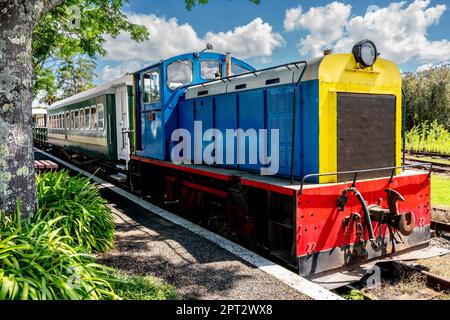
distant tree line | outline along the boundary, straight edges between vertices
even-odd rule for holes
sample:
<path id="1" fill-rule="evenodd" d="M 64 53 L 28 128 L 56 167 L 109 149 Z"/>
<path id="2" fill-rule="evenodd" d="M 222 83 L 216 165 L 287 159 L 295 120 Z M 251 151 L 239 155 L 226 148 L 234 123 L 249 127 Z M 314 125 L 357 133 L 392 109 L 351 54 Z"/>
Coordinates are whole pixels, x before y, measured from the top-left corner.
<path id="1" fill-rule="evenodd" d="M 450 64 L 440 64 L 440 65 L 421 71 L 413 73 L 411 72 L 403 74 L 403 90 L 405 95 L 405 99 L 407 111 L 406 116 L 406 130 L 408 131 L 415 127 L 421 126 L 428 123 L 436 122 L 448 130 L 450 130 Z"/>

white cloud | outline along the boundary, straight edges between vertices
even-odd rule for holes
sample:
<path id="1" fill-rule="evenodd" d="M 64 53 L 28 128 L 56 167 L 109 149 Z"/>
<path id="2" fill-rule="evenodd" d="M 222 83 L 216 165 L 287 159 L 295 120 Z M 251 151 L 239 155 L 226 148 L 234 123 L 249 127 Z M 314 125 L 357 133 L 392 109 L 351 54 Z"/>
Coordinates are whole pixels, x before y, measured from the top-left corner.
<path id="1" fill-rule="evenodd" d="M 438 4 L 430 8 L 429 0 L 416 0 L 408 5 L 405 1 L 392 3 L 385 7 L 369 6 L 364 16 L 351 16 L 351 6 L 338 2 L 334 2 L 323 7 L 313 7 L 303 14 L 300 7 L 287 10 L 285 17 L 285 30 L 290 31 L 300 29 L 308 31 L 308 35 L 299 40 L 299 51 L 302 55 L 313 56 L 320 55 L 327 46 L 338 52 L 349 52 L 354 44 L 358 41 L 367 38 L 373 40 L 384 58 L 393 60 L 397 63 L 403 63 L 415 59 L 423 63 L 442 61 L 448 61 L 450 54 L 450 41 L 446 39 L 432 41 L 428 39 L 427 29 L 431 26 L 437 24 L 446 9 L 445 5 Z"/>
<path id="2" fill-rule="evenodd" d="M 284 40 L 279 33 L 274 33 L 271 25 L 263 22 L 262 18 L 256 18 L 248 24 L 244 26 L 237 27 L 232 31 L 216 33 L 208 32 L 203 40 L 213 44 L 215 50 L 221 52 L 231 51 L 235 56 L 243 59 L 251 57 L 270 57 L 274 49 L 284 45 Z"/>
<path id="3" fill-rule="evenodd" d="M 436 64 L 430 63 L 424 64 L 417 67 L 416 72 L 421 72 L 436 68 L 445 67 L 450 67 L 450 63 L 441 62 Z"/>
<path id="4" fill-rule="evenodd" d="M 142 65 L 137 61 L 128 61 L 130 62 L 125 62 L 115 66 L 107 65 L 104 66 L 101 72 L 101 79 L 105 80 L 106 81 L 111 81 L 116 79 L 126 74 L 126 73 L 130 73 L 138 70 L 141 69 Z"/>
<path id="5" fill-rule="evenodd" d="M 109 37 L 106 44 L 105 48 L 109 53 L 107 59 L 115 61 L 155 61 L 173 56 L 179 54 L 203 49 L 208 42 L 212 43 L 214 47 L 214 51 L 222 52 L 231 51 L 235 57 L 244 58 L 254 57 L 258 58 L 271 56 L 274 49 L 284 45 L 284 40 L 280 34 L 273 32 L 271 24 L 263 22 L 262 18 L 257 18 L 246 25 L 237 27 L 229 31 L 216 33 L 212 32 L 208 32 L 204 37 L 200 37 L 190 24 L 180 24 L 176 18 L 167 19 L 153 14 L 149 15 L 129 13 L 128 17 L 131 22 L 147 26 L 150 33 L 149 40 L 139 43 L 131 40 L 129 34 L 123 33 L 114 39 Z"/>
<path id="6" fill-rule="evenodd" d="M 301 18 L 302 10 L 301 6 L 297 7 L 286 10 L 284 22 L 284 27 L 286 31 L 293 31 L 300 28 L 302 26 L 299 22 Z"/>
<path id="7" fill-rule="evenodd" d="M 420 72 L 428 70 L 432 68 L 433 66 L 433 64 L 431 63 L 426 63 L 428 64 L 424 64 L 417 67 L 416 72 Z"/>

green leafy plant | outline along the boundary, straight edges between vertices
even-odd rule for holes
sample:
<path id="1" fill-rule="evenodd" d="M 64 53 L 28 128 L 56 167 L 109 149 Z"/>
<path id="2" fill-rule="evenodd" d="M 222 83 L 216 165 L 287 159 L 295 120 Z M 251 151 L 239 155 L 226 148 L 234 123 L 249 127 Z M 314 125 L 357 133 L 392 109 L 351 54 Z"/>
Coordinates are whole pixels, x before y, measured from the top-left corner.
<path id="1" fill-rule="evenodd" d="M 47 300 L 61 299 L 65 300 L 100 299 L 113 299 L 117 298 L 109 282 L 112 278 L 110 269 L 95 263 L 92 257 L 82 252 L 80 247 L 75 248 L 68 244 L 67 236 L 61 236 L 61 228 L 55 227 L 68 218 L 63 216 L 53 219 L 32 223 L 30 221 L 20 222 L 20 211 L 11 216 L 0 214 L 0 300 L 26 300 L 30 299 Z"/>
<path id="2" fill-rule="evenodd" d="M 37 190 L 39 207 L 32 219 L 36 222 L 44 220 L 49 221 L 65 216 L 67 219 L 58 219 L 56 222 L 56 228 L 60 228 L 66 242 L 71 245 L 76 245 L 85 247 L 90 251 L 105 252 L 113 246 L 115 225 L 112 214 L 111 209 L 107 206 L 107 202 L 100 196 L 99 191 L 94 184 L 90 183 L 89 178 L 80 176 L 71 177 L 66 169 L 58 172 L 51 172 L 45 173 L 37 177 Z"/>
<path id="3" fill-rule="evenodd" d="M 437 121 L 435 121 L 430 124 L 426 122 L 412 128 L 406 135 L 406 144 L 407 150 L 418 152 L 434 152 L 442 154 L 446 154 L 450 155 L 450 132 L 446 130 L 444 126 L 437 123 Z"/>

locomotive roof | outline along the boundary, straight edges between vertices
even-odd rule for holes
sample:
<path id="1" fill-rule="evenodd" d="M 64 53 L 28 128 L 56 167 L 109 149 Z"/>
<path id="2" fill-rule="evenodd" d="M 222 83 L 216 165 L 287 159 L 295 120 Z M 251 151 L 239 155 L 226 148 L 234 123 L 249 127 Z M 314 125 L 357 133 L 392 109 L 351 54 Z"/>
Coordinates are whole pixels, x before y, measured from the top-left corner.
<path id="1" fill-rule="evenodd" d="M 59 101 L 51 105 L 48 109 L 50 111 L 56 109 L 82 101 L 99 96 L 106 94 L 115 93 L 115 88 L 121 86 L 128 85 L 132 85 L 132 77 L 131 73 L 121 77 L 117 79 L 100 85 L 75 95 Z"/>
<path id="2" fill-rule="evenodd" d="M 141 69 L 134 72 L 135 74 L 140 73 L 161 64 L 168 64 L 175 61 L 187 59 L 220 59 L 224 60 L 226 56 L 225 54 L 214 52 L 203 52 L 199 53 L 191 52 L 187 53 L 160 60 L 159 62 L 149 65 Z M 241 65 L 250 70 L 254 70 L 256 69 L 244 61 L 236 58 L 232 56 L 232 62 L 237 63 Z M 196 53 L 200 56 L 195 57 Z"/>

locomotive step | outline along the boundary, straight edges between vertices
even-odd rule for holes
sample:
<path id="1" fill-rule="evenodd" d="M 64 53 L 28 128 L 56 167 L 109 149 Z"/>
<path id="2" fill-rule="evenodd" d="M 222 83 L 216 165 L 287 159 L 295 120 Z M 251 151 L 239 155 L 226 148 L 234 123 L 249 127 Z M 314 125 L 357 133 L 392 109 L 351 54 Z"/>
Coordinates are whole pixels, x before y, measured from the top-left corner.
<path id="1" fill-rule="evenodd" d="M 117 173 L 117 174 L 110 175 L 109 178 L 114 179 L 112 180 L 116 181 L 120 183 L 123 183 L 127 181 L 127 175 L 121 173 Z"/>
<path id="2" fill-rule="evenodd" d="M 124 164 L 116 164 L 116 168 L 120 171 L 127 171 L 128 169 L 126 165 Z"/>

